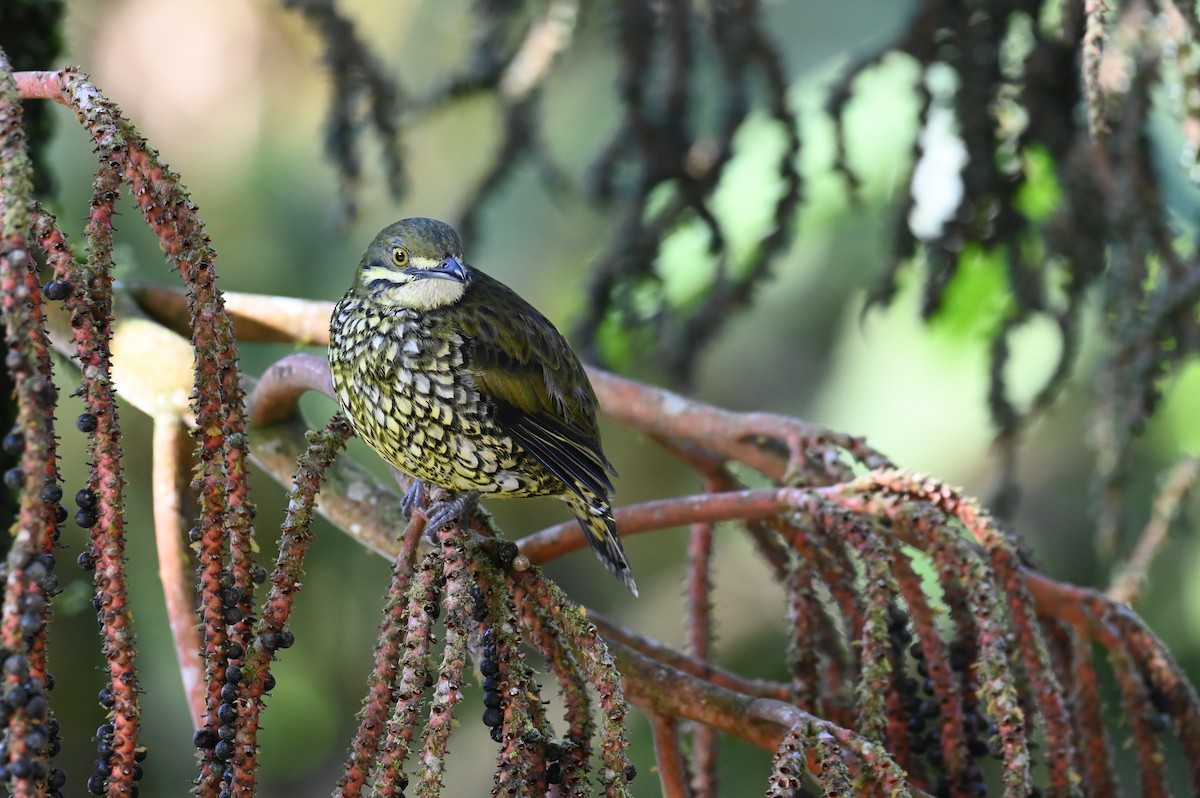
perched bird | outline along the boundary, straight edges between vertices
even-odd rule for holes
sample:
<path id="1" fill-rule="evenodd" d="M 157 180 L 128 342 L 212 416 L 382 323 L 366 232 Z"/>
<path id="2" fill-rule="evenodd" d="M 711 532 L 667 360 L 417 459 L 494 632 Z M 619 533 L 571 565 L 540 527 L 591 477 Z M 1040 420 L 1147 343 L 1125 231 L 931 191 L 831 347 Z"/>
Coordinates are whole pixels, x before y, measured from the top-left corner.
<path id="1" fill-rule="evenodd" d="M 482 494 L 500 497 L 558 496 L 570 505 L 590 545 L 607 567 L 636 595 L 635 581 L 615 528 L 610 501 L 612 466 L 602 452 L 596 418 L 597 400 L 583 368 L 569 344 L 551 322 L 507 286 L 463 262 L 461 238 L 449 224 L 426 218 L 408 218 L 384 228 L 365 251 L 351 286 L 332 314 L 328 355 L 337 399 L 360 438 L 397 470 L 455 494 L 457 500 L 430 509 L 428 523 L 433 531 L 453 521 Z"/>

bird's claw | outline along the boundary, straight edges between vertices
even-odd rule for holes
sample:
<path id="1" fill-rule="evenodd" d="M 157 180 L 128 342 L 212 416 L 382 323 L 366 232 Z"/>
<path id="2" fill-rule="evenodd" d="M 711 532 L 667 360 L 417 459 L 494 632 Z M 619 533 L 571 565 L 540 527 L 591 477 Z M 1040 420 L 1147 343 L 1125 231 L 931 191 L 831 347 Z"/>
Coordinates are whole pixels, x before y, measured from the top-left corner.
<path id="1" fill-rule="evenodd" d="M 457 494 L 447 499 L 436 501 L 426 509 L 426 523 L 424 534 L 432 543 L 437 543 L 437 536 L 440 530 L 453 523 L 460 523 L 469 518 L 479 500 L 479 493 L 475 491 Z"/>
<path id="2" fill-rule="evenodd" d="M 427 484 L 422 480 L 414 479 L 409 486 L 401 500 L 400 507 L 403 515 L 406 520 L 411 520 L 413 512 L 416 508 L 425 506 L 428 496 Z"/>

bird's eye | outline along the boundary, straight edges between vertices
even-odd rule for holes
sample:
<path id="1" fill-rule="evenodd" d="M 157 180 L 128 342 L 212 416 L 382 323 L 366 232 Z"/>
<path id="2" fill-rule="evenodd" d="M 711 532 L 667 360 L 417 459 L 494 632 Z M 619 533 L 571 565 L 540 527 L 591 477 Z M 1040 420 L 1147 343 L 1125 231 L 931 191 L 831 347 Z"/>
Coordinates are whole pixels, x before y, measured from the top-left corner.
<path id="1" fill-rule="evenodd" d="M 392 259 L 394 264 L 399 267 L 403 267 L 407 265 L 409 261 L 409 253 L 403 248 L 398 247 L 392 251 Z"/>

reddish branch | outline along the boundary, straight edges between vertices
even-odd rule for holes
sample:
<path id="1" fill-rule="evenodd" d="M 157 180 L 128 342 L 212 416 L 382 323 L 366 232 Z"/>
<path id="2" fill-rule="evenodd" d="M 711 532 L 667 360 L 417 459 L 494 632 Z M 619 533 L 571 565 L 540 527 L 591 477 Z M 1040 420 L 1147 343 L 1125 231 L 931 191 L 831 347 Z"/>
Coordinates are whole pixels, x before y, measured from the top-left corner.
<path id="1" fill-rule="evenodd" d="M 32 778 L 34 767 L 47 768 L 46 748 L 30 744 L 47 716 L 46 624 L 49 618 L 49 602 L 57 587 L 52 551 L 57 538 L 56 503 L 45 491 L 59 490 L 54 417 L 58 394 L 50 377 L 50 347 L 45 325 L 39 281 L 28 237 L 33 208 L 31 166 L 26 148 L 20 104 L 5 55 L 0 50 L 0 295 L 7 345 L 5 363 L 16 389 L 16 426 L 7 439 L 9 454 L 19 455 L 19 467 L 5 475 L 6 481 L 19 483 L 21 499 L 7 560 L 3 614 L 0 618 L 0 642 L 5 652 L 2 678 L 7 704 L 5 761 L 12 793 L 20 797 L 38 795 L 42 788 Z M 7 701 L 24 690 L 29 701 Z"/>

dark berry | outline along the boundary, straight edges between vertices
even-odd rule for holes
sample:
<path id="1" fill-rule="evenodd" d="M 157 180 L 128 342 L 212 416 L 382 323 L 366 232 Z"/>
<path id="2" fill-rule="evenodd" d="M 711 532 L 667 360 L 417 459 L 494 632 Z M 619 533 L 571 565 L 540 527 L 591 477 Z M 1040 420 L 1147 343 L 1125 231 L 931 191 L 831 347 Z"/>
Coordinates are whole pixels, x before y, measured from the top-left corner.
<path id="1" fill-rule="evenodd" d="M 102 740 L 97 743 L 96 750 L 98 755 L 103 758 L 108 758 L 112 756 L 114 752 L 114 748 L 110 742 L 106 740 Z"/>
<path id="2" fill-rule="evenodd" d="M 107 757 L 102 757 L 97 759 L 93 763 L 93 771 L 95 774 L 104 775 L 109 773 L 110 769 L 110 765 Z"/>
<path id="3" fill-rule="evenodd" d="M 11 489 L 16 490 L 20 489 L 23 485 L 24 481 L 24 473 L 22 469 L 18 467 L 14 467 L 5 471 L 3 475 L 3 481 L 6 486 Z"/>
<path id="4" fill-rule="evenodd" d="M 276 679 L 269 671 L 264 678 L 263 683 L 263 692 L 271 692 L 276 686 Z"/>
<path id="5" fill-rule="evenodd" d="M 135 782 L 140 781 L 144 776 L 144 770 L 143 766 L 139 763 L 135 761 L 132 773 L 132 777 Z"/>
<path id="6" fill-rule="evenodd" d="M 477 622 L 481 623 L 487 621 L 489 614 L 486 604 L 479 603 L 479 604 L 474 605 L 472 612 L 472 619 Z"/>
<path id="7" fill-rule="evenodd" d="M 14 710 L 22 708 L 28 703 L 29 697 L 29 691 L 21 685 L 12 685 L 4 692 L 4 701 L 9 708 Z"/>
<path id="8" fill-rule="evenodd" d="M 294 634 L 290 631 L 286 629 L 278 631 L 278 648 L 283 649 L 287 649 L 293 646 L 295 642 Z"/>
<path id="9" fill-rule="evenodd" d="M 76 493 L 75 502 L 80 508 L 86 509 L 90 509 L 95 506 L 97 499 L 95 492 L 88 488 L 83 488 Z"/>
<path id="10" fill-rule="evenodd" d="M 90 433 L 96 431 L 98 424 L 98 419 L 94 414 L 85 412 L 79 415 L 76 420 L 76 426 L 79 431 L 85 433 Z"/>
<path id="11" fill-rule="evenodd" d="M 40 615 L 36 613 L 25 613 L 20 616 L 19 624 L 24 635 L 32 635 L 38 632 L 43 625 Z"/>
<path id="12" fill-rule="evenodd" d="M 236 736 L 236 729 L 231 725 L 223 725 L 218 728 L 217 735 L 223 741 L 232 741 Z"/>
<path id="13" fill-rule="evenodd" d="M 6 674 L 15 676 L 24 675 L 28 669 L 28 660 L 26 656 L 22 654 L 12 654 L 5 659 L 3 669 Z"/>
<path id="14" fill-rule="evenodd" d="M 77 559 L 77 564 L 83 571 L 93 571 L 96 566 L 95 556 L 90 549 L 80 553 Z"/>
<path id="15" fill-rule="evenodd" d="M 25 740 L 27 746 L 32 752 L 37 753 L 43 750 L 49 744 L 49 737 L 43 726 L 35 726 L 28 729 L 26 733 Z"/>
<path id="16" fill-rule="evenodd" d="M 214 747 L 214 756 L 221 761 L 227 761 L 233 758 L 235 751 L 234 745 L 230 742 L 226 740 L 219 740 Z"/>
<path id="17" fill-rule="evenodd" d="M 70 283 L 61 279 L 52 279 L 43 286 L 43 291 L 46 297 L 53 301 L 62 301 L 71 296 L 72 291 L 72 287 Z"/>
<path id="18" fill-rule="evenodd" d="M 257 584 L 262 584 L 267 580 L 268 574 L 267 569 L 262 564 L 255 564 L 251 570 L 251 580 Z"/>
<path id="19" fill-rule="evenodd" d="M 493 741 L 497 743 L 503 743 L 503 727 L 499 725 L 490 728 L 490 736 Z"/>
<path id="20" fill-rule="evenodd" d="M 481 673 L 485 676 L 489 676 L 497 674 L 499 671 L 499 665 L 494 659 L 485 659 L 480 662 L 479 668 Z"/>
<path id="21" fill-rule="evenodd" d="M 75 516 L 75 523 L 82 528 L 89 528 L 93 526 L 97 523 L 98 517 L 94 510 L 90 509 L 79 509 Z"/>
<path id="22" fill-rule="evenodd" d="M 225 672 L 225 679 L 227 683 L 236 684 L 241 681 L 243 675 L 241 667 L 237 665 L 229 665 Z"/>
<path id="23" fill-rule="evenodd" d="M 111 739 L 115 733 L 115 725 L 111 722 L 102 723 L 97 729 L 96 736 L 99 739 Z"/>
<path id="24" fill-rule="evenodd" d="M 503 698 L 499 692 L 493 691 L 489 691 L 484 694 L 483 700 L 484 706 L 490 708 L 502 706 Z"/>
<path id="25" fill-rule="evenodd" d="M 105 795 L 107 791 L 106 786 L 106 777 L 98 775 L 92 775 L 87 782 L 87 791 L 93 795 L 100 796 Z"/>
<path id="26" fill-rule="evenodd" d="M 489 642 L 482 647 L 482 658 L 488 660 L 497 660 L 499 655 L 498 646 L 493 642 Z"/>
<path id="27" fill-rule="evenodd" d="M 222 703 L 219 707 L 217 713 L 219 719 L 226 724 L 231 724 L 235 722 L 238 716 L 238 712 L 235 706 L 231 703 Z M 231 685 L 225 685 L 227 688 Z"/>
<path id="28" fill-rule="evenodd" d="M 115 703 L 115 696 L 111 684 L 102 688 L 98 694 L 98 702 L 103 706 L 111 709 Z"/>
<path id="29" fill-rule="evenodd" d="M 231 704 L 238 699 L 238 691 L 235 685 L 226 683 L 222 687 L 220 695 L 222 700 L 225 704 Z"/>
<path id="30" fill-rule="evenodd" d="M 637 769 L 632 765 L 628 765 L 624 770 L 623 774 L 627 783 L 632 781 L 636 778 L 637 774 Z"/>
<path id="31" fill-rule="evenodd" d="M 63 493 L 61 486 L 56 483 L 50 483 L 43 486 L 41 494 L 42 501 L 49 503 L 57 503 L 62 499 Z"/>
<path id="32" fill-rule="evenodd" d="M 69 513 L 65 506 L 58 504 L 55 508 L 55 524 L 61 524 L 67 520 Z"/>
<path id="33" fill-rule="evenodd" d="M 46 594 L 53 595 L 58 592 L 59 580 L 56 574 L 52 573 L 46 573 L 36 581 L 40 589 Z"/>
<path id="34" fill-rule="evenodd" d="M 215 733 L 208 729 L 202 729 L 195 732 L 193 738 L 193 745 L 199 749 L 210 749 L 217 743 L 217 737 Z"/>
<path id="35" fill-rule="evenodd" d="M 500 541 L 497 546 L 496 551 L 496 556 L 501 565 L 506 568 L 511 565 L 519 552 L 517 545 L 510 541 Z"/>
<path id="36" fill-rule="evenodd" d="M 25 707 L 25 711 L 28 717 L 34 720 L 41 720 L 45 719 L 48 711 L 48 703 L 44 694 L 38 693 L 31 695 Z M 55 732 L 48 732 L 48 734 L 58 733 L 56 729 Z"/>
<path id="37" fill-rule="evenodd" d="M 188 530 L 188 540 L 192 543 L 199 543 L 202 538 L 202 533 L 200 529 L 196 527 L 194 527 Z"/>
<path id="38" fill-rule="evenodd" d="M 555 742 L 549 742 L 545 744 L 544 753 L 547 760 L 554 761 L 561 759 L 563 752 L 562 746 Z"/>
<path id="39" fill-rule="evenodd" d="M 546 773 L 547 783 L 553 785 L 560 784 L 562 781 L 562 776 L 561 765 L 557 762 L 552 762 L 547 766 Z"/>
<path id="40" fill-rule="evenodd" d="M 237 585 L 221 590 L 220 595 L 221 602 L 223 607 L 227 608 L 235 606 L 243 599 L 243 591 Z"/>
<path id="41" fill-rule="evenodd" d="M 487 707 L 483 713 L 482 718 L 484 725 L 490 727 L 496 727 L 502 724 L 504 715 L 503 710 L 497 707 Z"/>
<path id="42" fill-rule="evenodd" d="M 27 779 L 31 777 L 33 772 L 32 761 L 25 759 L 18 759 L 9 763 L 9 772 L 13 779 Z"/>
<path id="43" fill-rule="evenodd" d="M 224 622 L 228 625 L 235 625 L 241 622 L 245 617 L 245 612 L 239 607 L 234 606 L 228 608 L 223 611 L 223 616 Z"/>
<path id="44" fill-rule="evenodd" d="M 482 681 L 482 686 L 485 691 L 494 691 L 498 690 L 502 680 L 498 674 L 492 674 L 494 675 L 486 676 Z"/>
<path id="45" fill-rule="evenodd" d="M 227 647 L 227 656 L 231 659 L 241 659 L 244 655 L 244 649 L 241 643 L 232 640 Z"/>
<path id="46" fill-rule="evenodd" d="M 134 755 L 135 762 L 141 763 L 148 757 L 148 748 L 145 746 L 139 746 L 135 748 L 135 757 Z"/>
<path id="47" fill-rule="evenodd" d="M 24 447 L 24 435 L 20 432 L 9 432 L 3 439 L 0 445 L 4 452 L 11 455 L 18 455 L 23 453 Z"/>
<path id="48" fill-rule="evenodd" d="M 67 775 L 64 769 L 57 767 L 50 770 L 47 779 L 47 786 L 52 790 L 57 790 L 62 788 L 65 784 L 67 780 Z"/>

